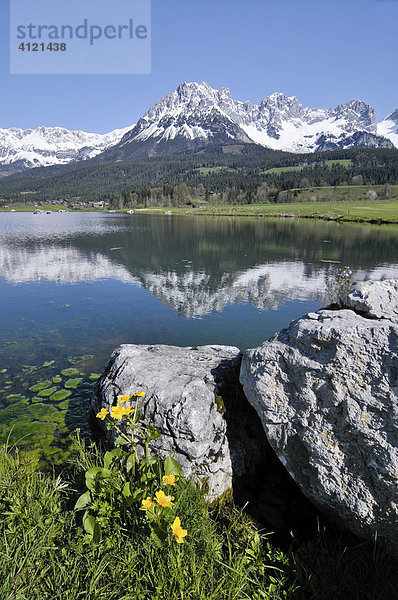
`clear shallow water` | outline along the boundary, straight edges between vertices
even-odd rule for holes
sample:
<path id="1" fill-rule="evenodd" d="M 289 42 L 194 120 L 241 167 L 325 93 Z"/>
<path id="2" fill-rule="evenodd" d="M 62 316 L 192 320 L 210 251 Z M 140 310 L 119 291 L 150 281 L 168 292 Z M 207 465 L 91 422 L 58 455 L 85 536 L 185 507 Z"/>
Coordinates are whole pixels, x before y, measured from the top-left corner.
<path id="1" fill-rule="evenodd" d="M 304 313 L 319 308 L 324 302 L 325 276 L 346 265 L 351 266 L 355 279 L 398 277 L 398 229 L 352 226 L 310 221 L 183 217 L 81 213 L 43 214 L 8 213 L 0 215 L 0 370 L 8 369 L 0 375 L 0 437 L 14 425 L 13 439 L 32 432 L 35 426 L 46 451 L 66 444 L 67 431 L 80 424 L 84 427 L 90 373 L 101 372 L 110 353 L 120 343 L 156 343 L 191 345 L 218 343 L 236 345 L 243 349 L 257 345 Z M 83 381 L 61 405 L 43 396 L 36 396 L 28 388 L 41 380 L 49 381 L 67 367 L 75 367 Z M 55 387 L 62 389 L 68 378 L 61 376 Z M 9 398 L 20 392 L 25 398 Z"/>

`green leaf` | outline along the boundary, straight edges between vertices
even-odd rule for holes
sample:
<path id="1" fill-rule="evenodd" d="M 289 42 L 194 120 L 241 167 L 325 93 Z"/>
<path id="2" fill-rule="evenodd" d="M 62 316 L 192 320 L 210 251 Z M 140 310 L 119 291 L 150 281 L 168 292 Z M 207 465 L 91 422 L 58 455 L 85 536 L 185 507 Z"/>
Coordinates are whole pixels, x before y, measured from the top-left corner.
<path id="1" fill-rule="evenodd" d="M 160 479 L 161 478 L 163 474 L 162 470 L 162 466 L 160 458 L 158 458 L 156 464 L 154 464 L 152 465 L 152 469 L 156 476 L 157 477 Z"/>
<path id="2" fill-rule="evenodd" d="M 55 362 L 55 360 L 50 360 L 52 361 L 47 361 L 43 363 L 42 367 L 48 367 L 54 364 Z"/>
<path id="3" fill-rule="evenodd" d="M 98 484 L 100 480 L 108 478 L 111 476 L 111 472 L 107 469 L 99 467 L 93 467 L 87 471 L 85 475 L 86 483 L 87 488 L 92 491 L 96 491 Z"/>
<path id="4" fill-rule="evenodd" d="M 123 497 L 127 499 L 132 497 L 131 487 L 131 483 L 130 482 L 126 482 L 123 488 L 122 493 Z"/>
<path id="5" fill-rule="evenodd" d="M 92 536 L 94 532 L 96 521 L 95 517 L 91 515 L 86 512 L 83 517 L 83 526 L 85 530 L 88 534 Z"/>
<path id="6" fill-rule="evenodd" d="M 122 449 L 118 448 L 115 449 L 107 452 L 106 452 L 104 456 L 104 466 L 106 469 L 110 469 L 116 460 L 125 455 L 125 454 Z"/>
<path id="7" fill-rule="evenodd" d="M 159 547 L 162 547 L 166 539 L 167 535 L 156 523 L 150 523 L 151 535 L 152 538 Z"/>
<path id="8" fill-rule="evenodd" d="M 170 457 L 167 457 L 164 463 L 164 471 L 166 475 L 174 475 L 180 477 L 184 477 L 184 474 L 182 469 L 180 465 L 174 458 Z"/>
<path id="9" fill-rule="evenodd" d="M 136 460 L 135 456 L 133 452 L 131 452 L 128 456 L 126 463 L 126 468 L 127 472 L 133 471 L 133 475 L 135 472 L 135 466 Z"/>
<path id="10" fill-rule="evenodd" d="M 87 471 L 85 475 L 86 479 L 105 478 L 109 478 L 111 475 L 111 471 L 105 468 L 99 467 L 92 467 Z"/>
<path id="11" fill-rule="evenodd" d="M 83 526 L 85 530 L 91 538 L 94 543 L 98 543 L 102 540 L 102 535 L 101 528 L 95 517 L 86 513 L 83 519 Z"/>
<path id="12" fill-rule="evenodd" d="M 115 441 L 115 445 L 117 446 L 121 446 L 128 445 L 129 443 L 128 439 L 127 441 L 123 436 L 118 436 Z"/>
<path id="13" fill-rule="evenodd" d="M 148 425 L 147 428 L 148 437 L 148 441 L 152 441 L 162 436 L 161 435 L 160 431 L 156 428 L 150 425 Z"/>
<path id="14" fill-rule="evenodd" d="M 85 509 L 91 502 L 91 496 L 90 491 L 87 491 L 79 497 L 76 503 L 74 508 L 76 511 Z"/>
<path id="15" fill-rule="evenodd" d="M 153 456 L 149 456 L 149 457 L 142 459 L 140 463 L 140 469 L 142 469 L 144 467 L 151 466 L 158 462 L 158 461 L 157 457 Z"/>

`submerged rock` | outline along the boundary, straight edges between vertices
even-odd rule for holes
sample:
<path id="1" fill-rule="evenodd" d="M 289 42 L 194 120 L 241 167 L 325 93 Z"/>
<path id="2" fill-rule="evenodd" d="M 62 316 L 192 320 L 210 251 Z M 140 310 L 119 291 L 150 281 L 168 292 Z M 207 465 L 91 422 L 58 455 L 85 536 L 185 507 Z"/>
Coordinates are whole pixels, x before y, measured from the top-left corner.
<path id="1" fill-rule="evenodd" d="M 349 296 L 348 305 L 354 309 L 322 310 L 302 317 L 259 347 L 245 352 L 242 362 L 240 379 L 247 397 L 259 415 L 271 446 L 305 495 L 328 514 L 360 536 L 373 538 L 376 533 L 398 554 L 398 339 L 397 281 L 360 284 Z"/>
<path id="2" fill-rule="evenodd" d="M 243 395 L 239 380 L 241 353 L 238 348 L 225 346 L 179 347 L 161 345 L 122 345 L 113 352 L 103 374 L 96 385 L 91 404 L 92 409 L 95 413 L 104 407 L 111 407 L 117 403 L 117 396 L 142 391 L 147 395 L 140 400 L 141 420 L 158 428 L 162 435 L 159 439 L 152 442 L 152 447 L 164 454 L 172 454 L 180 463 L 187 477 L 192 475 L 207 480 L 210 499 L 215 499 L 231 488 L 233 476 L 240 475 L 254 467 L 253 457 L 261 446 L 253 430 L 251 409 Z M 265 443 L 265 435 L 260 428 L 260 433 Z"/>

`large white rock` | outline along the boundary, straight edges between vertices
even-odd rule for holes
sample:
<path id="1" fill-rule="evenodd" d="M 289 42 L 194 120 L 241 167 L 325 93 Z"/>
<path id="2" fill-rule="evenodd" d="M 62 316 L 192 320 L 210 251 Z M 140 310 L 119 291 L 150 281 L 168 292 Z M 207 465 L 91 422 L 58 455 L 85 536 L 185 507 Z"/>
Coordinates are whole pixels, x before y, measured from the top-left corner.
<path id="1" fill-rule="evenodd" d="M 327 513 L 361 536 L 371 538 L 377 533 L 398 553 L 398 365 L 397 282 L 365 283 L 351 293 L 348 301 L 360 314 L 348 309 L 324 310 L 306 315 L 257 348 L 246 351 L 243 358 L 240 377 L 246 396 L 259 415 L 269 441 L 281 461 L 306 495 Z"/>
<path id="2" fill-rule="evenodd" d="M 245 470 L 245 450 L 238 441 L 231 450 L 228 436 L 227 425 L 230 420 L 226 414 L 224 402 L 229 403 L 235 399 L 239 405 L 239 397 L 242 393 L 239 381 L 239 372 L 241 353 L 238 348 L 225 346 L 179 347 L 160 345 L 122 345 L 113 352 L 95 389 L 92 399 L 92 410 L 97 413 L 101 408 L 116 405 L 118 395 L 143 391 L 146 395 L 140 404 L 143 422 L 153 425 L 161 431 L 162 437 L 152 443 L 152 447 L 163 454 L 170 454 L 179 461 L 187 477 L 192 475 L 207 480 L 210 500 L 216 498 L 231 488 L 233 472 L 239 474 Z M 244 417 L 239 425 L 244 432 Z"/>
<path id="3" fill-rule="evenodd" d="M 346 306 L 368 317 L 375 318 L 384 318 L 398 321 L 398 281 L 394 280 L 387 280 L 383 281 L 367 281 L 356 284 L 354 289 L 349 293 Z"/>

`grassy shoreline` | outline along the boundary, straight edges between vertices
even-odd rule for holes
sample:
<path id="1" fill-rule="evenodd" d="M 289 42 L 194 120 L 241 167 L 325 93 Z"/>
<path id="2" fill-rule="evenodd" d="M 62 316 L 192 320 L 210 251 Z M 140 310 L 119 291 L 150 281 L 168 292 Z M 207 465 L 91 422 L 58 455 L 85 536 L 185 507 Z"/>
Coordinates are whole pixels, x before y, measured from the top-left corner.
<path id="1" fill-rule="evenodd" d="M 360 201 L 310 202 L 301 202 L 285 204 L 256 204 L 237 206 L 218 206 L 201 208 L 181 209 L 171 209 L 172 214 L 219 216 L 230 216 L 253 217 L 314 219 L 350 223 L 383 224 L 398 224 L 398 200 L 373 201 L 366 204 Z"/>
<path id="2" fill-rule="evenodd" d="M 345 223 L 384 224 L 398 225 L 398 198 L 381 200 L 365 201 L 360 199 L 354 200 L 319 201 L 298 201 L 294 203 L 272 204 L 226 205 L 199 207 L 187 207 L 171 208 L 166 206 L 162 207 L 153 207 L 134 209 L 134 213 L 149 214 L 162 214 L 167 213 L 172 215 L 245 217 L 268 218 L 315 219 Z M 71 211 L 63 206 L 47 204 L 39 208 L 44 211 L 57 212 L 61 210 L 68 212 L 95 212 L 110 213 L 106 209 L 83 209 Z M 26 205 L 14 205 L 13 208 L 0 208 L 0 212 L 34 212 L 38 208 Z M 111 211 L 120 214 L 130 210 L 126 208 L 121 210 Z"/>

